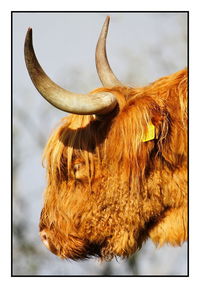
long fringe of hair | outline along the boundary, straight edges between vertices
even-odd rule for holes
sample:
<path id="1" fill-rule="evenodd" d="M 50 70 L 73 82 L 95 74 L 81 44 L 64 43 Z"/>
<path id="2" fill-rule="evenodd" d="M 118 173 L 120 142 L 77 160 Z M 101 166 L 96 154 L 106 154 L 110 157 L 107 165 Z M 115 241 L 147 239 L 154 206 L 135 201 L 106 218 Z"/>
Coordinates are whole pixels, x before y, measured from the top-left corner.
<path id="1" fill-rule="evenodd" d="M 44 160 L 47 164 L 51 177 L 51 181 L 55 177 L 59 181 L 63 171 L 69 175 L 75 158 L 82 158 L 87 165 L 88 177 L 94 175 L 94 167 L 88 167 L 93 161 L 94 157 L 98 158 L 99 162 L 112 158 L 118 167 L 124 161 L 127 165 L 131 164 L 135 167 L 134 172 L 140 173 L 144 174 L 147 153 L 152 147 L 151 142 L 142 144 L 142 140 L 147 133 L 148 125 L 152 122 L 156 127 L 159 140 L 159 149 L 171 163 L 174 163 L 172 156 L 182 155 L 186 153 L 185 142 L 187 134 L 187 101 L 186 97 L 187 85 L 187 72 L 184 70 L 163 78 L 144 88 L 130 88 L 118 87 L 109 89 L 101 88 L 91 92 L 104 91 L 110 91 L 116 95 L 119 105 L 119 111 L 115 117 L 109 116 L 102 119 L 98 119 L 93 115 L 85 116 L 77 115 L 73 115 L 63 118 L 60 126 L 51 136 L 46 146 L 44 153 Z"/>

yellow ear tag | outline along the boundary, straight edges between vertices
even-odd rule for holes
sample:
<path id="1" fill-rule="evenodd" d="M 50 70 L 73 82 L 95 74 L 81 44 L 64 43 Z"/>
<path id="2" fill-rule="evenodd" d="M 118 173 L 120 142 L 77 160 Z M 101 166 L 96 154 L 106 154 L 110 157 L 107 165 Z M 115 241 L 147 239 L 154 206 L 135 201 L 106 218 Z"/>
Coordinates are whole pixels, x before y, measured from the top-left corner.
<path id="1" fill-rule="evenodd" d="M 154 139 L 155 137 L 155 127 L 151 122 L 148 126 L 148 129 L 146 134 L 145 137 L 142 138 L 142 142 L 146 142 Z"/>

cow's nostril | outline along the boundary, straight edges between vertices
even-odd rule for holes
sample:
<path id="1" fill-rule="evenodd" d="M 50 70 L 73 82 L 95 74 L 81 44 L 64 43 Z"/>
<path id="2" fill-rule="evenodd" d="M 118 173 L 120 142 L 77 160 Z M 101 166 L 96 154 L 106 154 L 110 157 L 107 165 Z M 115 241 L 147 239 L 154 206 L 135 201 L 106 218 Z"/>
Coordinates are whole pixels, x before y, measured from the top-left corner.
<path id="1" fill-rule="evenodd" d="M 46 234 L 43 234 L 42 237 L 43 240 L 46 240 L 47 238 Z"/>
<path id="2" fill-rule="evenodd" d="M 52 242 L 52 241 L 50 236 L 46 230 L 42 230 L 40 233 L 40 236 L 43 243 L 46 247 L 47 248 L 53 253 L 57 255 L 57 253 L 58 253 L 56 248 Z"/>
<path id="3" fill-rule="evenodd" d="M 49 249 L 49 244 L 47 234 L 45 231 L 41 231 L 43 232 L 40 232 L 40 236 L 42 241 L 47 248 Z"/>

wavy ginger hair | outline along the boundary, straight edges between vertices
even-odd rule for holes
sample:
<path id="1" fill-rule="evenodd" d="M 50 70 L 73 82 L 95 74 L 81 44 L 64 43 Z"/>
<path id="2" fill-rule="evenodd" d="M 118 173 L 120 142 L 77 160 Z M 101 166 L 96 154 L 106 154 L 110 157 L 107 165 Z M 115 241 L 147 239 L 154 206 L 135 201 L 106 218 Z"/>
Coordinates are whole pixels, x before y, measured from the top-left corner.
<path id="1" fill-rule="evenodd" d="M 148 236 L 159 246 L 168 243 L 172 245 L 180 245 L 187 237 L 187 97 L 187 71 L 183 70 L 160 79 L 146 87 L 140 88 L 119 87 L 109 88 L 101 88 L 91 92 L 106 91 L 113 93 L 117 98 L 118 106 L 112 113 L 104 117 L 71 115 L 62 119 L 60 126 L 53 133 L 48 142 L 44 152 L 44 160 L 47 170 L 47 178 L 48 182 L 44 197 L 44 207 L 41 214 L 40 225 L 40 231 L 46 231 L 45 237 L 48 237 L 48 248 L 54 253 L 63 258 L 81 259 L 96 255 L 109 261 L 113 256 L 127 257 L 139 249 Z M 155 127 L 156 135 L 153 140 L 142 142 L 151 122 Z"/>

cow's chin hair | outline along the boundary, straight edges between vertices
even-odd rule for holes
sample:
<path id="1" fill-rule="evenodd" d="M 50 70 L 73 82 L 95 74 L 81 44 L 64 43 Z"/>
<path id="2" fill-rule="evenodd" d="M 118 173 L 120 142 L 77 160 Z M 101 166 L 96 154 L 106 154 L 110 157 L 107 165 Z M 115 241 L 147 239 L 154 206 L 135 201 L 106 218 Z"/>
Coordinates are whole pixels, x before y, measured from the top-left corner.
<path id="1" fill-rule="evenodd" d="M 90 258 L 93 256 L 97 256 L 101 258 L 101 245 L 97 243 L 89 242 L 88 240 L 79 238 L 79 237 L 70 234 L 65 236 L 59 232 L 47 231 L 47 229 L 45 229 L 40 232 L 41 239 L 45 246 L 54 254 L 58 256 L 63 259 L 80 260 L 82 260 Z M 44 231 L 46 236 L 44 237 Z"/>

